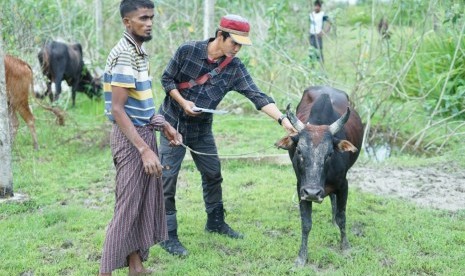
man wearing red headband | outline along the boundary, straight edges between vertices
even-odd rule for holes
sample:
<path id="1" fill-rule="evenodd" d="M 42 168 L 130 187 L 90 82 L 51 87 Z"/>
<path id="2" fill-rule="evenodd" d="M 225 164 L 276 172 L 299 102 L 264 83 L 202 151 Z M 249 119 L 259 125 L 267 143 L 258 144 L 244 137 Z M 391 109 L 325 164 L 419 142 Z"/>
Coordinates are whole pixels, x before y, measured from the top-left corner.
<path id="1" fill-rule="evenodd" d="M 221 184 L 223 180 L 220 163 L 212 130 L 213 113 L 198 111 L 198 108 L 215 109 L 229 91 L 236 91 L 248 98 L 256 107 L 277 121 L 287 132 L 291 133 L 295 131 L 288 119 L 279 111 L 272 98 L 263 93 L 255 84 L 241 60 L 236 56 L 243 45 L 252 45 L 249 35 L 250 27 L 249 22 L 241 16 L 235 15 L 227 15 L 222 17 L 214 38 L 203 41 L 192 41 L 182 44 L 177 50 L 169 62 L 162 76 L 161 82 L 166 94 L 163 102 L 159 110 L 168 122 L 175 126 L 182 135 L 184 143 L 194 151 L 205 153 L 206 155 L 192 153 L 193 160 L 202 177 L 203 197 L 207 214 L 206 231 L 220 234 L 233 238 L 242 238 L 243 235 L 235 231 L 225 222 Z M 178 238 L 175 199 L 176 187 L 179 170 L 186 151 L 184 147 L 173 148 L 169 146 L 169 141 L 161 133 L 160 146 L 160 158 L 163 168 L 164 193 L 169 239 L 161 244 L 163 248 L 171 254 L 183 256 L 189 254 Z"/>

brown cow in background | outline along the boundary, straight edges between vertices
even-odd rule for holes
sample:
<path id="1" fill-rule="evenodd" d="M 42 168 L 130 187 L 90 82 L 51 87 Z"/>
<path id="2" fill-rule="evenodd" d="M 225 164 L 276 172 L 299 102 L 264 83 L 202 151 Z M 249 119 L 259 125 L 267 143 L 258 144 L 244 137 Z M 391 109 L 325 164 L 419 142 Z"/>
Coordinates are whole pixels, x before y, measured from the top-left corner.
<path id="1" fill-rule="evenodd" d="M 7 92 L 8 108 L 10 120 L 13 132 L 12 141 L 15 138 L 19 123 L 16 112 L 18 112 L 29 128 L 32 136 L 34 149 L 38 150 L 38 145 L 34 122 L 34 117 L 29 106 L 29 92 L 32 92 L 33 88 L 33 73 L 31 67 L 25 62 L 19 59 L 9 55 L 5 55 L 4 63 L 5 63 L 6 90 Z"/>

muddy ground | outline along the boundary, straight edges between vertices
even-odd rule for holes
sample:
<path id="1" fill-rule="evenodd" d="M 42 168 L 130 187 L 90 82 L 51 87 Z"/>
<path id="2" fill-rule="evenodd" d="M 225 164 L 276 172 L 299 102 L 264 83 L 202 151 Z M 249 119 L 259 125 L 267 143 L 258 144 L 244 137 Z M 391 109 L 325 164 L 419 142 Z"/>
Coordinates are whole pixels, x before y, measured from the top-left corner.
<path id="1" fill-rule="evenodd" d="M 348 180 L 351 188 L 358 188 L 363 191 L 381 195 L 390 196 L 408 200 L 425 207 L 451 211 L 456 211 L 465 209 L 465 170 L 452 163 L 446 164 L 439 164 L 413 168 L 372 166 L 365 164 L 357 164 L 348 172 Z"/>

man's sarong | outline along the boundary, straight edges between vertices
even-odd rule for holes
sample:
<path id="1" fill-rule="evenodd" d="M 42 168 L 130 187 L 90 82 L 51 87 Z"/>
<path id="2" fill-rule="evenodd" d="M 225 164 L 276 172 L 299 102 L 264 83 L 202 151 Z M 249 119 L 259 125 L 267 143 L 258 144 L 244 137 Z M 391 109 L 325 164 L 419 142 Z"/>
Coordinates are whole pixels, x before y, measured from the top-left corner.
<path id="1" fill-rule="evenodd" d="M 147 260 L 150 247 L 159 242 L 168 239 L 164 204 L 162 179 L 145 173 L 140 153 L 131 143 L 121 131 L 117 124 L 113 124 L 110 143 L 113 159 L 116 169 L 116 180 L 114 216 L 108 226 L 102 254 L 100 273 L 109 273 L 118 268 L 129 266 L 127 258 L 130 253 L 137 251 L 143 261 Z M 156 137 L 154 131 L 154 125 L 141 127 L 136 127 L 137 131 L 152 150 L 157 153 Z"/>

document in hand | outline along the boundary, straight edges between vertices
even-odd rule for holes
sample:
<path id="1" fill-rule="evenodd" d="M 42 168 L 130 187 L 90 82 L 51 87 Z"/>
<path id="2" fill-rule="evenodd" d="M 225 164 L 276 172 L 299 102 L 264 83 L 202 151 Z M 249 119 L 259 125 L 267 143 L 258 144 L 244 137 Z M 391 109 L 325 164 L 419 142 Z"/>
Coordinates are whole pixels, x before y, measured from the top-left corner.
<path id="1" fill-rule="evenodd" d="M 225 114 L 229 112 L 225 110 L 218 110 L 203 108 L 197 107 L 195 106 L 191 109 L 195 112 L 203 112 L 215 114 Z"/>

